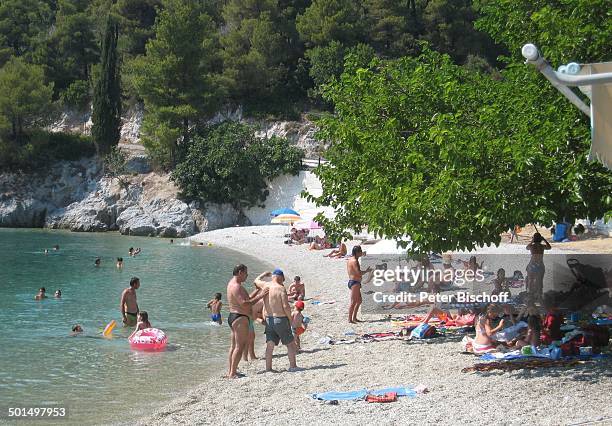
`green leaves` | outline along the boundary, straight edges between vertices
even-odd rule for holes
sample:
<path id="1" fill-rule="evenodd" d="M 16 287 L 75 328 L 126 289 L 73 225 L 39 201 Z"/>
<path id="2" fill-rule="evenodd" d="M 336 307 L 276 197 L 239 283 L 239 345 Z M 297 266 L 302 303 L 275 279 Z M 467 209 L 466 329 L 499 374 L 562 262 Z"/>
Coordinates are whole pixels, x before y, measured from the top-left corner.
<path id="1" fill-rule="evenodd" d="M 206 202 L 230 203 L 239 208 L 262 205 L 268 195 L 267 182 L 282 174 L 297 174 L 300 168 L 303 155 L 302 150 L 289 146 L 287 140 L 275 137 L 267 139 L 255 137 L 254 128 L 238 123 L 227 122 L 217 126 L 205 129 L 193 138 L 183 159 L 172 173 L 172 177 L 179 186 L 184 196 L 194 199 L 200 199 Z"/>
<path id="2" fill-rule="evenodd" d="M 326 87 L 324 95 L 335 107 L 335 115 L 321 118 L 319 137 L 333 143 L 325 155 L 330 163 L 315 170 L 323 185 L 323 195 L 312 198 L 319 204 L 337 208 L 336 220 L 325 222 L 327 232 L 337 237 L 346 229 L 361 230 L 365 225 L 371 232 L 393 238 L 411 236 L 416 251 L 440 251 L 472 248 L 480 244 L 500 243 L 499 235 L 516 224 L 536 223 L 549 224 L 554 220 L 601 217 L 607 209 L 606 198 L 612 191 L 612 174 L 596 164 L 587 163 L 588 127 L 575 126 L 580 112 L 563 102 L 550 87 L 541 84 L 538 75 L 525 68 L 521 70 L 510 68 L 499 78 L 469 71 L 452 63 L 449 57 L 426 49 L 421 56 L 390 61 L 373 60 L 367 68 L 356 66 L 349 57 L 343 76 Z M 551 103 L 554 108 L 542 108 Z"/>

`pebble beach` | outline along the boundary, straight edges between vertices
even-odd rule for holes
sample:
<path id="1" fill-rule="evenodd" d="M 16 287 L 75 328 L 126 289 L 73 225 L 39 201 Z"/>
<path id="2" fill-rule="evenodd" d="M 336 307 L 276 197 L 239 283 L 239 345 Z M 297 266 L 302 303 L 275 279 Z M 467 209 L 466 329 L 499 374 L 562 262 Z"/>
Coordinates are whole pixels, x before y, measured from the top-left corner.
<path id="1" fill-rule="evenodd" d="M 278 373 L 264 373 L 264 328 L 256 324 L 256 354 L 261 359 L 240 364 L 239 369 L 246 377 L 232 380 L 222 378 L 222 371 L 151 415 L 135 423 L 145 425 L 196 424 L 373 424 L 466 424 L 551 425 L 612 424 L 612 362 L 608 360 L 582 363 L 575 366 L 525 370 L 463 373 L 462 369 L 478 362 L 476 355 L 460 353 L 461 335 L 414 341 L 396 340 L 336 345 L 321 342 L 324 337 L 343 338 L 348 331 L 358 334 L 395 331 L 382 315 L 361 315 L 362 324 L 347 324 L 348 291 L 346 285 L 346 260 L 324 258 L 325 251 L 309 251 L 305 245 L 289 246 L 282 243 L 288 228 L 279 225 L 223 229 L 199 234 L 191 238 L 192 243 L 204 243 L 203 251 L 209 244 L 226 247 L 256 257 L 274 267 L 283 268 L 287 279 L 299 274 L 306 285 L 306 297 L 335 303 L 316 305 L 307 300 L 304 314 L 312 319 L 308 331 L 302 335 L 302 351 L 298 356 L 298 365 L 303 371 L 289 372 L 285 348 L 281 346 L 275 350 L 274 366 Z M 386 404 L 341 401 L 336 406 L 313 400 L 309 395 L 316 392 L 353 390 L 422 385 L 429 391 Z M 524 250 L 524 244 L 496 248 L 502 251 Z M 249 270 L 249 281 L 261 272 Z"/>

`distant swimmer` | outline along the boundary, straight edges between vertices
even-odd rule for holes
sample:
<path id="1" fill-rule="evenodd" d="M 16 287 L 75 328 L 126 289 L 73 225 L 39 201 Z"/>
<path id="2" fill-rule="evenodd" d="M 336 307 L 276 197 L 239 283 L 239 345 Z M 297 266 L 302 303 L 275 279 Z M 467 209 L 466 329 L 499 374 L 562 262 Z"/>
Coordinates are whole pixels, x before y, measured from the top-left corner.
<path id="1" fill-rule="evenodd" d="M 173 244 L 174 243 L 173 239 L 170 239 L 170 244 Z"/>
<path id="2" fill-rule="evenodd" d="M 80 324 L 76 324 L 72 327 L 72 331 L 71 336 L 76 336 L 82 333 L 84 331 Z"/>
<path id="3" fill-rule="evenodd" d="M 43 287 L 42 286 L 39 290 L 38 294 L 35 296 L 35 300 L 42 300 L 46 298 L 47 298 L 46 293 L 46 289 Z"/>
<path id="4" fill-rule="evenodd" d="M 48 255 L 49 252 L 48 249 L 44 249 L 44 254 L 47 255 Z"/>
<path id="5" fill-rule="evenodd" d="M 60 289 L 59 289 L 55 291 L 54 297 L 57 299 L 61 298 L 62 294 Z"/>
<path id="6" fill-rule="evenodd" d="M 55 251 L 59 251 L 60 247 L 60 246 L 56 244 L 56 245 L 53 246 L 53 250 Z"/>
<path id="7" fill-rule="evenodd" d="M 123 259 L 122 257 L 118 257 L 117 260 L 116 264 L 116 268 L 120 269 L 123 268 Z"/>
<path id="8" fill-rule="evenodd" d="M 207 303 L 207 308 L 211 309 L 211 320 L 221 325 L 222 323 L 221 310 L 222 304 L 221 300 L 222 294 L 220 293 L 216 293 L 214 298 Z"/>
<path id="9" fill-rule="evenodd" d="M 141 253 L 141 248 L 139 247 L 140 248 L 136 248 L 133 252 L 133 256 L 135 256 Z"/>
<path id="10" fill-rule="evenodd" d="M 130 247 L 128 251 L 129 255 L 132 256 L 134 255 L 134 248 L 132 247 Z"/>
<path id="11" fill-rule="evenodd" d="M 130 281 L 130 287 L 124 289 L 121 295 L 120 308 L 123 322 L 125 326 L 135 326 L 137 323 L 138 314 L 139 310 L 137 302 L 136 290 L 140 287 L 140 280 L 136 277 L 132 277 Z"/>
<path id="12" fill-rule="evenodd" d="M 95 259 L 94 265 L 97 267 L 99 267 L 101 264 L 101 260 L 99 257 Z"/>

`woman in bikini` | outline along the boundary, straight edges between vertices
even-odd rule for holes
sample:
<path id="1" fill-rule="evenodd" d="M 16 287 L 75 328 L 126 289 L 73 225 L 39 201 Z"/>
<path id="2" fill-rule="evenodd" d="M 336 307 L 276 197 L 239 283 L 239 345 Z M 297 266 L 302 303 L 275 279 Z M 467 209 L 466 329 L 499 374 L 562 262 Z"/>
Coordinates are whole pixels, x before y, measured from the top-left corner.
<path id="1" fill-rule="evenodd" d="M 501 311 L 498 305 L 491 304 L 487 308 L 484 313 L 478 316 L 475 323 L 476 336 L 472 343 L 473 351 L 478 354 L 494 351 L 496 348 L 492 335 L 503 328 L 505 322 L 503 319 L 497 327 L 492 327 L 492 321 L 497 318 Z"/>
<path id="2" fill-rule="evenodd" d="M 527 274 L 526 284 L 529 295 L 532 300 L 538 301 L 542 299 L 543 285 L 543 279 L 545 272 L 545 268 L 543 260 L 543 255 L 545 250 L 550 250 L 551 246 L 548 242 L 540 233 L 537 232 L 533 235 L 531 243 L 526 246 L 526 249 L 530 251 L 531 255 L 530 261 L 526 268 Z"/>

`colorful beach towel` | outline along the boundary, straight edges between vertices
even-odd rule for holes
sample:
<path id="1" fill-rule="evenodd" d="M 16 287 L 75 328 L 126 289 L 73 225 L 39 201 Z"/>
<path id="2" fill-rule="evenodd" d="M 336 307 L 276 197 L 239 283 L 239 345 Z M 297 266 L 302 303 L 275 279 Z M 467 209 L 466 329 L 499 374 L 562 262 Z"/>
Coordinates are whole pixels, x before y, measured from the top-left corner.
<path id="1" fill-rule="evenodd" d="M 363 389 L 354 391 L 340 392 L 332 391 L 321 393 L 315 393 L 310 395 L 313 399 L 325 401 L 337 400 L 338 401 L 352 401 L 365 400 L 367 395 L 382 396 L 388 393 L 394 393 L 399 397 L 416 397 L 416 391 L 409 387 L 392 387 L 376 390 L 371 390 Z"/>

